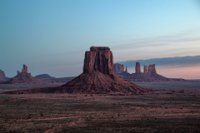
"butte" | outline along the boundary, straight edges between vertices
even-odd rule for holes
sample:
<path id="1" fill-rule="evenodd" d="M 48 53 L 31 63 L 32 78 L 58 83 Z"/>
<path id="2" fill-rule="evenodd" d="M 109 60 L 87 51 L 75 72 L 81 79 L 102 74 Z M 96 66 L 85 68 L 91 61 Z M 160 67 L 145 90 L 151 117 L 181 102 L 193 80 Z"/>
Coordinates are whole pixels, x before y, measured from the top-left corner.
<path id="1" fill-rule="evenodd" d="M 123 79 L 117 75 L 114 71 L 113 66 L 113 55 L 109 47 L 91 47 L 90 50 L 85 52 L 85 57 L 84 62 L 83 71 L 79 76 L 75 78 L 63 85 L 59 87 L 41 88 L 37 89 L 25 90 L 10 92 L 7 93 L 62 93 L 69 93 L 100 94 L 113 94 L 111 93 L 135 94 L 140 93 L 145 91 L 141 88 L 133 83 Z"/>
<path id="2" fill-rule="evenodd" d="M 123 79 L 116 74 L 115 73 L 113 69 L 113 55 L 109 47 L 91 47 L 90 50 L 85 52 L 85 56 L 83 69 L 83 73 L 81 74 L 77 77 L 62 86 L 61 87 L 60 89 L 67 92 L 72 93 L 111 93 L 115 92 L 126 93 L 138 93 L 143 92 L 143 89 L 129 81 Z"/>

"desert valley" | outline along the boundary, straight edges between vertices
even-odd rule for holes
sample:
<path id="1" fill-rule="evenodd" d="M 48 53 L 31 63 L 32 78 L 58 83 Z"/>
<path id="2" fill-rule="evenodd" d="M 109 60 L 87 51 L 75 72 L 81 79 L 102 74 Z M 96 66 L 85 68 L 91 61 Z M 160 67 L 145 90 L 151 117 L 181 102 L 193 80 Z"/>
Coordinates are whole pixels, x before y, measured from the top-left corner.
<path id="1" fill-rule="evenodd" d="M 0 0 L 0 122 L 0 133 L 200 133 L 200 14 L 200 0 Z"/>
<path id="2" fill-rule="evenodd" d="M 141 72 L 140 64 L 136 62 L 135 69 L 135 73 L 129 74 L 122 64 L 113 64 L 113 57 L 112 53 L 108 47 L 91 47 L 90 51 L 86 51 L 85 54 L 83 73 L 77 77 L 61 78 L 52 77 L 47 74 L 43 74 L 33 77 L 28 71 L 28 67 L 24 64 L 21 72 L 17 72 L 16 76 L 12 78 L 7 78 L 2 72 L 0 88 L 1 93 L 0 96 L 0 132 L 13 132 L 58 133 L 95 132 L 93 133 L 102 132 L 109 133 L 114 132 L 119 133 L 124 132 L 153 133 L 157 132 L 166 133 L 187 132 L 189 133 L 200 132 L 200 82 L 197 80 L 171 79 L 157 74 L 155 65 L 144 66 L 144 72 Z"/>

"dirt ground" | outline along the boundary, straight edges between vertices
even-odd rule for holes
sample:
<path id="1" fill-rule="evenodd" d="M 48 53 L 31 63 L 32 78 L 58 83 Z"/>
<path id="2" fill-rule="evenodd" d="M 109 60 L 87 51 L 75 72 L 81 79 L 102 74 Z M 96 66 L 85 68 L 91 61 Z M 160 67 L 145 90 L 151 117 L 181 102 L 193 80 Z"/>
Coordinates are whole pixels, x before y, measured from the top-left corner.
<path id="1" fill-rule="evenodd" d="M 69 95 L 71 94 L 24 94 L 12 95 L 0 94 L 0 132 L 4 133 L 26 133 L 30 132 L 37 133 L 111 133 L 133 133 L 131 132 L 142 133 L 195 133 L 200 132 L 200 95 L 199 90 L 158 90 L 154 90 L 154 91 L 138 95 L 105 95 L 83 94 Z"/>

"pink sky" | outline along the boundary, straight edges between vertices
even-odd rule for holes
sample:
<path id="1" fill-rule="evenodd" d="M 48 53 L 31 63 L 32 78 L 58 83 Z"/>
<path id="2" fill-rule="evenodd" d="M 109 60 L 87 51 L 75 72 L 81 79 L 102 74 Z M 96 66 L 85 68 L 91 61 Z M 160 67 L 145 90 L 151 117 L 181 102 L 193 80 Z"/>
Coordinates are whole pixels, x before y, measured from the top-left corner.
<path id="1" fill-rule="evenodd" d="M 167 77 L 176 78 L 192 79 L 200 79 L 200 65 L 196 65 L 192 66 L 192 65 L 190 66 L 180 66 L 164 67 L 158 67 L 157 69 L 158 73 Z"/>
<path id="2" fill-rule="evenodd" d="M 189 65 L 185 66 L 181 65 L 177 66 L 156 66 L 157 73 L 163 76 L 171 78 L 176 78 L 191 79 L 200 79 L 200 64 L 195 64 L 197 65 Z M 134 72 L 134 68 L 128 68 L 128 72 L 132 73 Z"/>

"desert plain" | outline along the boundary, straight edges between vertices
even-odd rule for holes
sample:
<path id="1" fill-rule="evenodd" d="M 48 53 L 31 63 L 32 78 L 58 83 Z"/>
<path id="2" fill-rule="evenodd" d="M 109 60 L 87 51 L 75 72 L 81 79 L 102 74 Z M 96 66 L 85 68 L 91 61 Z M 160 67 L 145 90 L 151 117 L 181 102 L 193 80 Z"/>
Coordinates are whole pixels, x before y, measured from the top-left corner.
<path id="1" fill-rule="evenodd" d="M 80 94 L 58 93 L 15 94 L 0 94 L 0 132 L 5 133 L 26 133 L 30 132 L 37 133 L 109 133 L 131 133 L 133 132 L 140 133 L 195 133 L 200 132 L 200 81 L 169 81 L 167 82 L 153 82 L 149 83 L 143 82 L 137 82 L 135 83 L 145 88 L 149 88 L 150 91 L 140 94 L 122 94 L 118 93 L 108 94 Z M 2 85 L 1 93 L 14 89 L 14 90 L 28 87 L 37 88 L 40 86 L 28 85 L 13 85 L 15 86 L 9 85 Z"/>

